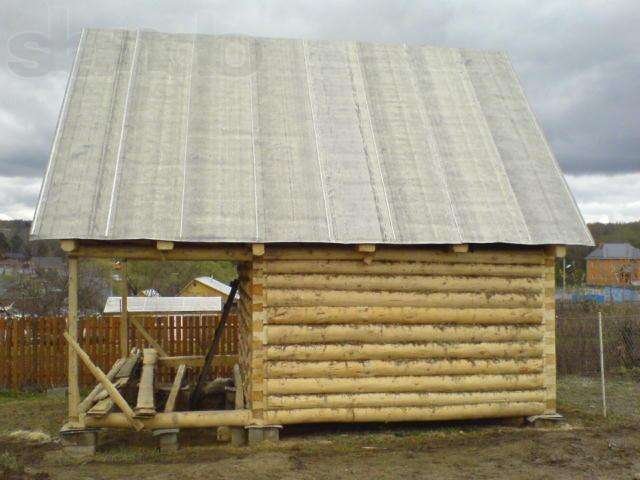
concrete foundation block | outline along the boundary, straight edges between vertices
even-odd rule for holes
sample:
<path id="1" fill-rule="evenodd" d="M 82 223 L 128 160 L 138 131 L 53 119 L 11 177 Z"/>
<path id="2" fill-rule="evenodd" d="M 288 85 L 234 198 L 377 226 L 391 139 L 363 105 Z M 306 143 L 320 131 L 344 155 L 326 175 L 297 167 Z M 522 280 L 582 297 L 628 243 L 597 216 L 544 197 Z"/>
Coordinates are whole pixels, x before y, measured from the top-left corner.
<path id="1" fill-rule="evenodd" d="M 247 443 L 247 432 L 244 427 L 231 427 L 230 430 L 231 445 L 236 447 L 245 446 Z"/>
<path id="2" fill-rule="evenodd" d="M 248 442 L 249 446 L 254 446 L 260 444 L 264 440 L 263 431 L 263 427 L 259 427 L 249 426 L 251 427 L 246 427 L 247 435 Z"/>
<path id="3" fill-rule="evenodd" d="M 217 440 L 221 442 L 229 442 L 231 439 L 231 432 L 230 427 L 224 426 L 220 426 L 222 427 L 218 427 L 216 432 Z"/>
<path id="4" fill-rule="evenodd" d="M 90 456 L 95 454 L 98 441 L 98 430 L 86 429 L 79 430 L 67 429 L 63 429 L 60 433 L 63 446 L 66 453 L 79 456 Z"/>
<path id="5" fill-rule="evenodd" d="M 247 432 L 248 442 L 250 446 L 256 445 L 265 441 L 276 442 L 279 440 L 279 433 L 283 426 L 277 425 L 268 425 L 266 426 L 251 426 L 245 427 Z"/>
<path id="6" fill-rule="evenodd" d="M 158 449 L 162 452 L 166 453 L 173 452 L 177 451 L 179 447 L 179 441 L 178 437 L 179 431 L 178 429 L 163 429 L 159 430 L 154 430 L 153 435 L 157 440 Z"/>
<path id="7" fill-rule="evenodd" d="M 263 428 L 263 437 L 264 441 L 277 442 L 279 441 L 279 437 L 280 431 L 282 427 L 280 426 L 267 426 Z"/>

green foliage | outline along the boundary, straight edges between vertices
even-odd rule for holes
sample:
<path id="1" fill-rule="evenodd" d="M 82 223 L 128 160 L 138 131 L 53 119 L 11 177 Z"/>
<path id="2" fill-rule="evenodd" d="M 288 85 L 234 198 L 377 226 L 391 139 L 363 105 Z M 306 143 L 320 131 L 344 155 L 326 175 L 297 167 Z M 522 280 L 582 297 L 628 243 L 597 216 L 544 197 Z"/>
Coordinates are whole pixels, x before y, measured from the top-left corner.
<path id="1" fill-rule="evenodd" d="M 136 295 L 147 289 L 155 289 L 163 296 L 175 296 L 191 280 L 199 276 L 211 276 L 222 282 L 228 283 L 236 277 L 235 265 L 231 262 L 203 262 L 169 261 L 160 262 L 156 261 L 137 261 L 129 263 L 127 270 L 130 294 Z"/>
<path id="2" fill-rule="evenodd" d="M 4 234 L 5 233 L 0 232 L 0 254 L 2 254 L 9 251 L 10 247 L 9 243 Z"/>

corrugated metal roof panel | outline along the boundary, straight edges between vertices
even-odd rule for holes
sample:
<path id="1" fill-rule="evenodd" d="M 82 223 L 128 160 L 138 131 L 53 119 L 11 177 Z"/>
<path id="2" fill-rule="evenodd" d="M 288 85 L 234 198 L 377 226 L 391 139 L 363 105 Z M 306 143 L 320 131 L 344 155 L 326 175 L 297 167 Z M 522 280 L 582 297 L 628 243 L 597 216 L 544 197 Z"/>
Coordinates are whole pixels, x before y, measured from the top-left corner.
<path id="1" fill-rule="evenodd" d="M 138 32 L 115 30 L 86 30 L 81 39 L 32 230 L 33 238 L 136 239 L 212 242 L 282 242 L 436 244 L 457 243 L 592 244 L 592 240 L 507 58 L 502 54 L 432 47 Z"/>
<path id="2" fill-rule="evenodd" d="M 173 312 L 173 313 L 186 312 L 221 312 L 221 297 L 127 297 L 127 311 L 133 313 Z M 121 297 L 108 297 L 104 309 L 105 314 L 121 313 Z"/>
<path id="3" fill-rule="evenodd" d="M 590 253 L 586 258 L 591 259 L 640 259 L 640 249 L 636 248 L 628 243 L 605 243 Z"/>

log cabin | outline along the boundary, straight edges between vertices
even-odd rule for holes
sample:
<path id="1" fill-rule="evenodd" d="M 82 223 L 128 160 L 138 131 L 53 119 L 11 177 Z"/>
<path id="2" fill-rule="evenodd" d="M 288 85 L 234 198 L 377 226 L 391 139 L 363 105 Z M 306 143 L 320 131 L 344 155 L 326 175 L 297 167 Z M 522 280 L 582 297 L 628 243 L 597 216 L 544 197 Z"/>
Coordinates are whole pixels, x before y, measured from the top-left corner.
<path id="1" fill-rule="evenodd" d="M 69 258 L 69 418 L 64 430 L 79 439 L 98 427 L 154 430 L 227 426 L 258 440 L 289 424 L 325 422 L 394 422 L 529 416 L 556 413 L 554 264 L 567 245 L 594 244 L 546 139 L 531 110 L 509 60 L 503 53 L 439 47 L 90 29 L 82 33 L 66 92 L 31 232 L 34 239 L 59 239 Z M 224 260 L 236 262 L 239 276 L 240 348 L 235 376 L 235 410 L 174 412 L 175 394 L 163 412 L 153 413 L 152 367 L 164 359 L 154 351 L 135 354 L 144 367 L 140 382 L 141 416 L 124 399 L 108 374 L 95 367 L 77 343 L 77 262 L 85 258 L 115 258 L 124 264 L 137 260 Z M 113 398 L 114 410 L 101 417 L 86 416 L 87 400 L 81 401 L 77 384 L 78 361 L 90 368 L 99 382 L 95 389 Z M 120 341 L 123 364 L 130 357 L 125 301 Z M 186 362 L 175 358 L 177 393 Z"/>

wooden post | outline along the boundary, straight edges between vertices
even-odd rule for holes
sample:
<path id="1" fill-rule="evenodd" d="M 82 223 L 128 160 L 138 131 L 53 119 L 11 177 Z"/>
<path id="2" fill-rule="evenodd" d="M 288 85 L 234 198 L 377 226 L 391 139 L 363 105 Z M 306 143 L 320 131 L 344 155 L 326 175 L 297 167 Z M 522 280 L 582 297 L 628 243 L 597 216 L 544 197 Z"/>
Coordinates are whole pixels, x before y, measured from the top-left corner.
<path id="1" fill-rule="evenodd" d="M 122 358 L 126 358 L 129 353 L 129 348 L 128 329 L 129 325 L 128 318 L 128 296 L 127 273 L 127 262 L 126 259 L 121 261 L 120 282 L 121 306 L 121 313 L 119 330 L 120 354 Z"/>
<path id="2" fill-rule="evenodd" d="M 78 342 L 78 259 L 71 257 L 68 260 L 68 318 L 67 325 L 68 335 L 74 342 Z M 68 350 L 68 412 L 69 422 L 75 424 L 79 424 L 79 413 L 80 397 L 78 359 L 78 355 L 70 343 Z"/>

